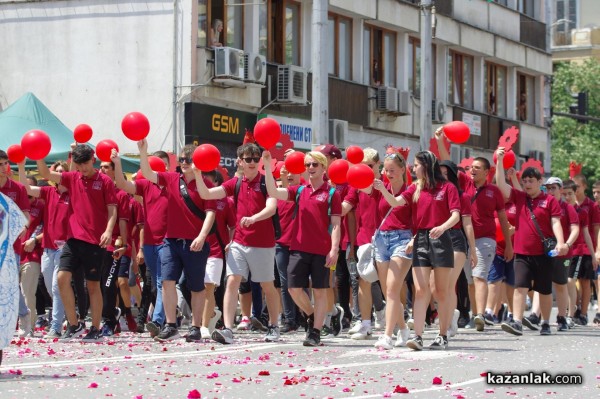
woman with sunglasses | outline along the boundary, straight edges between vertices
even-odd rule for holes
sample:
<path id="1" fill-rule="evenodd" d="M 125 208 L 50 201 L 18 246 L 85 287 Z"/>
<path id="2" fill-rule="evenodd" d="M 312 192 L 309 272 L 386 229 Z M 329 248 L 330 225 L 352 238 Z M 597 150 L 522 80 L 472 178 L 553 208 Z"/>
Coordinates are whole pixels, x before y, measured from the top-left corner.
<path id="1" fill-rule="evenodd" d="M 413 314 L 415 321 L 415 336 L 406 343 L 408 347 L 415 350 L 422 350 L 423 344 L 422 337 L 427 307 L 430 301 L 431 293 L 429 282 L 432 270 L 434 275 L 436 295 L 439 307 L 446 310 L 448 297 L 448 280 L 454 264 L 454 257 L 451 238 L 448 230 L 460 220 L 460 201 L 457 188 L 443 177 L 437 159 L 431 151 L 422 151 L 416 154 L 414 169 L 417 181 L 396 197 L 388 191 L 380 180 L 374 181 L 374 187 L 382 193 L 384 197 L 392 207 L 403 206 L 407 203 L 411 205 L 413 215 L 413 230 L 418 231 L 414 237 L 413 264 L 413 276 L 416 292 L 413 308 Z M 445 349 L 448 343 L 447 336 L 448 316 L 447 312 L 440 312 L 440 330 L 438 335 L 430 346 L 430 349 Z"/>
<path id="2" fill-rule="evenodd" d="M 408 244 L 412 241 L 412 211 L 409 203 L 407 203 L 394 209 L 390 212 L 390 206 L 382 195 L 378 202 L 378 210 L 379 218 L 383 223 L 377 232 L 374 238 L 375 258 L 380 282 L 386 298 L 385 316 L 386 320 L 384 334 L 379 337 L 374 347 L 390 350 L 395 346 L 405 346 L 409 338 L 410 331 L 404 320 L 404 310 L 400 293 L 406 276 L 411 267 L 412 255 Z M 399 195 L 406 190 L 407 186 L 403 179 L 406 174 L 406 166 L 404 158 L 398 153 L 387 154 L 384 160 L 384 172 L 389 182 L 384 185 L 386 191 L 395 197 Z M 397 324 L 401 325 L 396 342 L 392 343 L 392 335 Z"/>

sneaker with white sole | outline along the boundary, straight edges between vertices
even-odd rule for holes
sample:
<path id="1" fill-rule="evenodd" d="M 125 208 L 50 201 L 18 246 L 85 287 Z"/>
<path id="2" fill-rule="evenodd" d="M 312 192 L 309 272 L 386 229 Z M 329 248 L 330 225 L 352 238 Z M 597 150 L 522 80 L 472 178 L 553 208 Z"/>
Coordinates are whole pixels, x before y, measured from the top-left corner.
<path id="1" fill-rule="evenodd" d="M 211 339 L 211 333 L 209 329 L 207 327 L 201 326 L 200 329 L 200 331 L 202 339 Z"/>
<path id="2" fill-rule="evenodd" d="M 394 346 L 399 347 L 405 347 L 410 337 L 410 329 L 407 327 L 404 329 L 399 330 L 396 341 L 394 345 Z"/>
<path id="3" fill-rule="evenodd" d="M 423 349 L 423 342 L 422 337 L 417 335 L 418 336 L 412 337 L 414 338 L 409 339 L 406 346 L 411 349 L 415 350 L 420 351 Z"/>
<path id="4" fill-rule="evenodd" d="M 18 335 L 20 338 L 27 337 L 32 337 L 33 335 L 33 331 L 31 319 L 31 313 L 29 310 L 26 315 L 22 316 L 19 316 L 19 326 Z"/>
<path id="5" fill-rule="evenodd" d="M 484 331 L 485 324 L 485 320 L 482 314 L 479 314 L 474 317 L 475 330 L 480 332 Z"/>
<path id="6" fill-rule="evenodd" d="M 448 329 L 448 336 L 450 337 L 454 337 L 458 331 L 458 320 L 460 316 L 460 311 L 459 311 L 455 308 L 452 318 L 451 323 Z"/>
<path id="7" fill-rule="evenodd" d="M 264 339 L 266 343 L 267 342 L 278 342 L 280 339 L 280 331 L 278 326 L 277 326 L 272 325 L 267 327 L 268 331 Z"/>
<path id="8" fill-rule="evenodd" d="M 103 336 L 101 330 L 100 330 L 94 326 L 92 326 L 87 334 L 82 338 L 82 342 L 89 342 L 87 343 L 94 342 L 98 342 L 102 340 Z"/>
<path id="9" fill-rule="evenodd" d="M 447 348 L 448 344 L 447 338 L 443 336 L 438 334 L 432 343 L 429 345 L 429 349 L 434 350 L 444 350 Z"/>
<path id="10" fill-rule="evenodd" d="M 358 320 L 353 323 L 352 327 L 348 330 L 348 334 L 351 335 L 360 331 L 360 329 L 362 325 L 362 321 Z"/>
<path id="11" fill-rule="evenodd" d="M 374 328 L 377 329 L 385 329 L 386 325 L 385 312 L 385 305 L 381 310 L 377 311 L 375 311 L 375 317 Z"/>
<path id="12" fill-rule="evenodd" d="M 410 330 L 414 330 L 414 320 L 413 318 L 409 318 L 406 322 L 407 325 Z"/>
<path id="13" fill-rule="evenodd" d="M 57 331 L 53 329 L 50 329 L 46 335 L 45 334 L 45 338 L 49 339 L 60 338 L 61 336 L 61 334 Z"/>
<path id="14" fill-rule="evenodd" d="M 61 340 L 68 340 L 79 337 L 84 334 L 85 325 L 81 322 L 80 321 L 77 325 L 73 326 L 68 325 L 66 330 L 64 334 L 61 336 Z"/>
<path id="15" fill-rule="evenodd" d="M 368 337 L 372 334 L 372 330 L 370 326 L 365 325 L 361 323 L 361 327 L 360 327 L 359 331 L 351 335 L 351 339 L 356 340 L 363 340 L 368 339 Z"/>
<path id="16" fill-rule="evenodd" d="M 243 316 L 240 322 L 237 326 L 237 330 L 241 330 L 246 331 L 244 330 L 249 330 L 251 326 L 251 323 L 250 318 L 246 317 L 248 316 Z"/>
<path id="17" fill-rule="evenodd" d="M 228 328 L 225 328 L 221 330 L 215 330 L 212 332 L 211 337 L 213 340 L 222 344 L 232 344 L 233 342 L 233 334 L 232 330 Z"/>
<path id="18" fill-rule="evenodd" d="M 390 350 L 394 348 L 394 346 L 392 342 L 392 338 L 385 335 L 381 335 L 378 339 L 376 343 L 374 345 L 375 348 L 379 348 L 387 350 Z"/>
<path id="19" fill-rule="evenodd" d="M 214 309 L 214 314 L 210 320 L 207 327 L 210 333 L 215 330 L 216 325 L 218 321 L 221 318 L 222 312 L 217 308 Z M 207 335 L 210 336 L 210 335 L 211 334 Z M 203 336 L 204 338 L 204 333 Z"/>
<path id="20" fill-rule="evenodd" d="M 173 340 L 180 338 L 179 332 L 177 327 L 173 327 L 168 325 L 169 324 L 165 324 L 165 325 L 158 335 L 153 339 L 156 341 L 161 342 L 165 342 Z"/>

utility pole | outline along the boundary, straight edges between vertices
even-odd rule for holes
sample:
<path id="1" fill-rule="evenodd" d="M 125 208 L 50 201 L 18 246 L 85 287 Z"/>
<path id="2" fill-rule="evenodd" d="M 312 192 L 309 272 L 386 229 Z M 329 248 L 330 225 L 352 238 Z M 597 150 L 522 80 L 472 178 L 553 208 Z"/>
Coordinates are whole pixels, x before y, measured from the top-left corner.
<path id="1" fill-rule="evenodd" d="M 420 131 L 421 129 L 420 144 L 421 150 L 428 150 L 432 127 L 432 87 L 433 82 L 431 81 L 432 65 L 431 66 L 432 58 L 432 0 L 421 0 L 421 34 L 420 83 Z"/>
<path id="2" fill-rule="evenodd" d="M 328 76 L 327 59 L 325 56 L 327 25 L 327 16 L 328 0 L 313 0 L 312 35 L 311 56 L 312 72 L 312 130 L 313 134 L 312 143 L 313 148 L 321 144 L 327 143 L 329 125 L 328 102 Z"/>

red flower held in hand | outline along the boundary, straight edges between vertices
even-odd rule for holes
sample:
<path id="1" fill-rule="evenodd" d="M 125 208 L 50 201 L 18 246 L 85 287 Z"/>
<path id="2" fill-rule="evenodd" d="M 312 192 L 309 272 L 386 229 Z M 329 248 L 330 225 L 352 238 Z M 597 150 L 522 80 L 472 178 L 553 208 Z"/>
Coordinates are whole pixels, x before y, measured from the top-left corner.
<path id="1" fill-rule="evenodd" d="M 396 385 L 393 392 L 396 393 L 409 393 L 409 391 L 406 387 L 398 385 Z"/>

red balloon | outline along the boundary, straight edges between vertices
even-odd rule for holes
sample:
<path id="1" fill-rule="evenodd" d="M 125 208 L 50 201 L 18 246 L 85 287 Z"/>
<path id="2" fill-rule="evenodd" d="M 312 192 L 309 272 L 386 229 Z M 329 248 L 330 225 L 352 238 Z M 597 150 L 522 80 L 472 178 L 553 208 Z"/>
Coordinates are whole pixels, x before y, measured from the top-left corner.
<path id="1" fill-rule="evenodd" d="M 93 133 L 92 129 L 89 125 L 85 124 L 81 124 L 77 126 L 76 126 L 74 130 L 74 138 L 77 143 L 85 143 L 89 141 L 92 137 Z"/>
<path id="2" fill-rule="evenodd" d="M 25 155 L 20 144 L 15 144 L 8 147 L 6 153 L 7 151 L 8 158 L 10 162 L 14 163 L 18 163 L 22 162 L 25 158 Z"/>
<path id="3" fill-rule="evenodd" d="M 368 165 L 364 164 L 358 164 L 350 166 L 350 167 L 347 173 L 347 180 L 349 184 L 353 187 L 357 189 L 363 189 L 369 187 L 373 183 L 375 175 L 372 169 Z"/>
<path id="4" fill-rule="evenodd" d="M 281 134 L 281 127 L 279 123 L 275 120 L 271 118 L 263 118 L 257 122 L 254 128 L 253 134 L 256 141 L 259 145 L 268 150 L 273 147 L 279 142 Z"/>
<path id="5" fill-rule="evenodd" d="M 305 154 L 299 151 L 295 151 L 286 156 L 285 163 L 285 167 L 288 172 L 294 174 L 301 174 L 305 172 L 306 168 L 304 164 Z"/>
<path id="6" fill-rule="evenodd" d="M 351 146 L 346 149 L 346 157 L 349 162 L 353 164 L 358 164 L 362 162 L 364 158 L 364 153 L 362 149 L 360 147 L 356 146 Z"/>
<path id="7" fill-rule="evenodd" d="M 349 169 L 350 165 L 348 161 L 341 159 L 339 159 L 332 162 L 328 169 L 327 173 L 332 182 L 336 184 L 343 184 L 347 182 L 347 173 Z"/>
<path id="8" fill-rule="evenodd" d="M 146 178 L 144 177 L 142 172 L 140 168 L 136 174 L 135 180 L 137 181 L 138 180 L 142 180 Z"/>
<path id="9" fill-rule="evenodd" d="M 195 166 L 203 172 L 209 172 L 217 168 L 219 165 L 221 158 L 220 152 L 214 145 L 210 144 L 202 144 L 196 148 L 192 156 L 193 160 Z"/>
<path id="10" fill-rule="evenodd" d="M 40 160 L 46 157 L 49 153 L 51 149 L 51 142 L 50 138 L 44 131 L 40 130 L 31 130 L 23 136 L 21 142 L 21 146 L 24 153 L 27 157 L 33 160 Z"/>
<path id="11" fill-rule="evenodd" d="M 515 153 L 511 150 L 505 152 L 505 155 L 503 159 L 503 166 L 505 170 L 510 168 L 514 166 L 516 162 L 516 157 Z M 495 151 L 493 155 L 493 160 L 496 165 L 497 163 L 497 154 Z"/>
<path id="12" fill-rule="evenodd" d="M 105 139 L 97 143 L 96 148 L 96 155 L 100 161 L 105 162 L 111 162 L 110 156 L 113 148 L 118 152 L 119 150 L 117 143 L 110 139 Z"/>
<path id="13" fill-rule="evenodd" d="M 459 144 L 466 142 L 470 136 L 470 130 L 468 126 L 464 122 L 460 121 L 453 121 L 443 126 L 443 131 L 447 138 L 454 143 Z"/>
<path id="14" fill-rule="evenodd" d="M 166 166 L 163 160 L 160 158 L 156 156 L 149 156 L 148 159 L 149 164 L 152 170 L 156 172 L 166 172 Z"/>
<path id="15" fill-rule="evenodd" d="M 129 139 L 134 141 L 138 141 L 144 139 L 148 134 L 150 130 L 150 126 L 149 122 L 147 118 L 144 114 L 137 112 L 131 112 L 126 115 L 123 119 L 121 125 L 122 130 L 125 136 Z"/>

